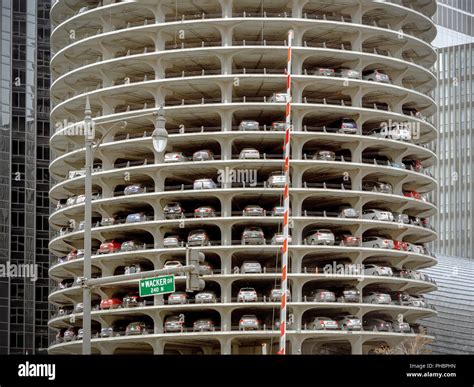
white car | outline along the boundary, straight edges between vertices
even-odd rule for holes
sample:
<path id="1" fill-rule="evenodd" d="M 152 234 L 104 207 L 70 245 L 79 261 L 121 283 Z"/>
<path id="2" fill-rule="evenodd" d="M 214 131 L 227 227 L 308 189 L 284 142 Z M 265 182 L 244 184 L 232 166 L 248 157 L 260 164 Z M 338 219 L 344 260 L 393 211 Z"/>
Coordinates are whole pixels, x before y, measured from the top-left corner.
<path id="1" fill-rule="evenodd" d="M 216 183 L 211 179 L 206 178 L 204 179 L 199 179 L 195 180 L 193 184 L 193 188 L 194 190 L 205 189 L 216 189 L 217 187 Z"/>
<path id="2" fill-rule="evenodd" d="M 283 233 L 275 233 L 271 240 L 271 244 L 274 245 L 282 245 L 284 241 L 284 237 Z M 292 244 L 292 239 L 291 235 L 288 235 L 288 244 Z"/>
<path id="3" fill-rule="evenodd" d="M 242 131 L 258 131 L 259 129 L 259 122 L 254 120 L 244 120 L 240 122 L 239 126 L 239 130 Z"/>
<path id="4" fill-rule="evenodd" d="M 393 272 L 391 268 L 387 266 L 382 266 L 374 264 L 367 264 L 369 265 L 365 265 L 364 272 L 365 275 L 378 276 L 393 276 Z"/>
<path id="5" fill-rule="evenodd" d="M 262 269 L 261 264 L 257 261 L 244 261 L 241 266 L 240 271 L 242 274 L 253 273 L 262 273 Z"/>
<path id="6" fill-rule="evenodd" d="M 315 317 L 311 323 L 310 327 L 314 330 L 338 330 L 339 328 L 339 324 L 334 320 L 328 317 Z"/>
<path id="7" fill-rule="evenodd" d="M 382 71 L 374 69 L 375 70 L 368 70 L 363 72 L 363 76 L 362 79 L 365 80 L 384 83 L 391 83 L 390 77 Z"/>
<path id="8" fill-rule="evenodd" d="M 394 241 L 389 239 L 387 239 L 380 237 L 374 236 L 370 236 L 368 237 L 364 237 L 362 243 L 362 247 L 376 248 L 389 249 L 394 249 Z"/>
<path id="9" fill-rule="evenodd" d="M 260 154 L 258 150 L 253 148 L 245 148 L 240 152 L 239 159 L 260 159 Z"/>
<path id="10" fill-rule="evenodd" d="M 269 188 L 283 188 L 286 182 L 286 178 L 284 173 L 282 172 L 276 171 L 271 173 L 267 180 L 267 184 Z"/>
<path id="11" fill-rule="evenodd" d="M 258 298 L 258 297 L 257 293 L 255 289 L 250 287 L 246 287 L 240 289 L 237 296 L 237 301 L 240 302 L 256 302 Z"/>
<path id="12" fill-rule="evenodd" d="M 269 102 L 274 103 L 286 103 L 287 101 L 287 93 L 275 93 L 270 97 Z"/>
<path id="13" fill-rule="evenodd" d="M 409 252 L 413 252 L 419 254 L 424 254 L 424 250 L 423 246 L 418 245 L 410 243 L 407 243 L 408 247 L 407 251 Z"/>
<path id="14" fill-rule="evenodd" d="M 168 152 L 170 153 L 166 153 L 164 159 L 165 163 L 182 162 L 186 161 L 187 159 L 185 155 L 181 152 Z"/>
<path id="15" fill-rule="evenodd" d="M 180 237 L 176 235 L 172 235 L 165 237 L 163 240 L 163 244 L 165 248 L 179 247 L 181 243 Z"/>
<path id="16" fill-rule="evenodd" d="M 384 211 L 376 209 L 366 209 L 368 210 L 363 210 L 362 215 L 362 219 L 377 220 L 384 221 L 388 221 L 392 222 L 394 219 L 392 212 L 388 211 Z"/>

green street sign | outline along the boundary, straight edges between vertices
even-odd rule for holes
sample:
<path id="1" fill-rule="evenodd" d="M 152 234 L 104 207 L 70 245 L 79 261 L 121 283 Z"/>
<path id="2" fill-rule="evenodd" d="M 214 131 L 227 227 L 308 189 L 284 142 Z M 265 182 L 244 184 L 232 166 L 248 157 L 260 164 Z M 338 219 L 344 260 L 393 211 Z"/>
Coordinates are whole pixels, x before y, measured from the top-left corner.
<path id="1" fill-rule="evenodd" d="M 162 276 L 140 280 L 139 287 L 139 293 L 140 297 L 158 295 L 162 294 L 171 293 L 175 291 L 175 280 L 174 275 L 166 275 Z"/>

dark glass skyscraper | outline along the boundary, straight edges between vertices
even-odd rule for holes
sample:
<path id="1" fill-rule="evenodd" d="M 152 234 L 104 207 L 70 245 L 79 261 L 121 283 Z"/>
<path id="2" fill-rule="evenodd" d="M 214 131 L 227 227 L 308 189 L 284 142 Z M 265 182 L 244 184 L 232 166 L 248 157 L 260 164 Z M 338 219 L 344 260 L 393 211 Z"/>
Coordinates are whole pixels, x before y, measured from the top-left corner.
<path id="1" fill-rule="evenodd" d="M 48 247 L 49 229 L 48 222 L 49 204 L 48 200 L 49 182 L 48 166 L 49 162 L 49 88 L 50 84 L 49 67 L 50 50 L 49 45 L 50 27 L 49 18 L 50 0 L 2 0 L 0 11 L 1 35 L 0 50 L 1 54 L 0 153 L 0 266 L 0 353 L 34 353 L 47 346 L 48 294 Z M 20 275 L 18 268 L 27 266 L 36 271 L 38 278 L 35 282 L 32 276 Z M 18 272 L 10 271 L 11 267 L 16 267 Z"/>

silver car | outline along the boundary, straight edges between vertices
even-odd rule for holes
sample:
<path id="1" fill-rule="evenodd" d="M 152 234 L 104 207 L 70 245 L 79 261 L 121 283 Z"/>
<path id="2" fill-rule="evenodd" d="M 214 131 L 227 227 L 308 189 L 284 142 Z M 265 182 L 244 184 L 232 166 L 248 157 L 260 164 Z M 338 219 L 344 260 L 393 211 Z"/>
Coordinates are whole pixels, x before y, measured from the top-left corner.
<path id="1" fill-rule="evenodd" d="M 163 267 L 163 269 L 170 269 L 179 268 L 183 266 L 182 262 L 174 260 L 169 260 L 171 261 L 166 261 Z M 181 276 L 185 274 L 181 272 L 175 272 L 174 274 L 177 276 Z"/>
<path id="2" fill-rule="evenodd" d="M 391 324 L 393 333 L 394 332 L 401 333 L 409 333 L 411 332 L 411 328 L 409 324 L 410 323 L 404 322 L 393 321 Z"/>
<path id="3" fill-rule="evenodd" d="M 164 206 L 163 211 L 166 219 L 178 219 L 183 217 L 184 211 L 184 210 L 179 202 L 170 202 Z"/>
<path id="4" fill-rule="evenodd" d="M 346 78 L 353 79 L 359 79 L 360 77 L 360 72 L 356 70 L 350 69 L 341 68 L 336 70 L 336 77 Z"/>
<path id="5" fill-rule="evenodd" d="M 274 94 L 270 97 L 269 102 L 274 103 L 286 103 L 288 98 L 287 97 L 287 93 L 282 93 L 282 92 L 280 93 L 272 93 Z"/>
<path id="6" fill-rule="evenodd" d="M 166 318 L 164 325 L 164 331 L 165 333 L 170 332 L 183 332 L 184 330 L 184 326 L 183 322 L 180 318 L 179 316 L 170 316 Z"/>
<path id="7" fill-rule="evenodd" d="M 386 221 L 390 221 L 390 222 L 394 220 L 394 218 L 393 214 L 389 211 L 384 211 L 376 209 L 367 209 L 362 212 L 362 218 L 365 219 L 373 220 Z"/>
<path id="8" fill-rule="evenodd" d="M 213 331 L 215 330 L 215 326 L 213 321 L 210 319 L 199 319 L 194 322 L 193 326 L 193 330 L 194 332 Z"/>
<path id="9" fill-rule="evenodd" d="M 367 264 L 369 265 L 365 265 L 364 272 L 365 275 L 376 276 L 393 276 L 393 272 L 391 268 L 387 266 L 381 266 L 374 264 Z"/>
<path id="10" fill-rule="evenodd" d="M 141 241 L 137 240 L 129 240 L 131 241 L 126 241 L 121 244 L 121 249 L 119 249 L 123 252 L 126 252 L 138 250 L 143 249 L 144 245 L 145 244 Z"/>
<path id="11" fill-rule="evenodd" d="M 174 292 L 169 295 L 167 300 L 169 305 L 187 304 L 187 294 L 184 292 Z"/>
<path id="12" fill-rule="evenodd" d="M 363 72 L 363 76 L 362 79 L 365 80 L 376 82 L 387 83 L 391 83 L 390 77 L 382 71 L 374 69 L 375 70 L 368 70 Z"/>
<path id="13" fill-rule="evenodd" d="M 263 272 L 262 271 L 262 268 L 260 263 L 256 261 L 244 261 L 241 266 L 240 271 L 242 274 L 259 273 Z"/>
<path id="14" fill-rule="evenodd" d="M 363 301 L 364 303 L 377 304 L 391 304 L 392 300 L 390 294 L 386 293 L 382 293 L 377 291 L 371 291 L 369 292 L 363 296 Z"/>
<path id="15" fill-rule="evenodd" d="M 273 288 L 270 293 L 270 301 L 275 302 L 280 302 L 282 297 L 283 293 L 282 289 L 279 287 L 275 287 L 277 288 Z M 290 302 L 291 300 L 291 293 L 289 289 L 287 289 L 287 301 Z"/>
<path id="16" fill-rule="evenodd" d="M 397 213 L 399 212 L 394 212 L 393 214 L 393 218 L 395 222 L 405 224 L 409 224 L 410 222 L 409 216 L 407 214 Z"/>
<path id="17" fill-rule="evenodd" d="M 258 131 L 259 129 L 259 122 L 252 120 L 244 120 L 240 122 L 239 126 L 239 130 L 244 131 Z"/>
<path id="18" fill-rule="evenodd" d="M 345 207 L 341 209 L 339 215 L 338 213 L 338 217 L 343 218 L 359 218 L 359 212 L 355 209 L 351 207 Z"/>
<path id="19" fill-rule="evenodd" d="M 284 237 L 283 233 L 275 233 L 271 240 L 271 244 L 274 245 L 282 245 L 284 242 Z M 288 235 L 288 244 L 292 244 L 292 239 L 291 235 Z"/>
<path id="20" fill-rule="evenodd" d="M 258 150 L 253 148 L 243 148 L 239 155 L 239 159 L 260 159 L 260 154 Z"/>
<path id="21" fill-rule="evenodd" d="M 285 208 L 282 206 L 277 206 L 273 208 L 271 213 L 273 217 L 274 216 L 284 216 Z M 291 214 L 291 211 L 290 212 Z"/>
<path id="22" fill-rule="evenodd" d="M 337 330 L 340 328 L 339 327 L 338 323 L 334 320 L 328 317 L 315 317 L 311 323 L 310 327 L 314 330 Z"/>
<path id="23" fill-rule="evenodd" d="M 380 237 L 374 236 L 370 236 L 368 237 L 364 237 L 362 241 L 362 247 L 376 248 L 389 249 L 394 249 L 394 241 L 389 239 L 387 239 Z"/>
<path id="24" fill-rule="evenodd" d="M 256 302 L 258 298 L 258 297 L 257 293 L 255 289 L 250 287 L 245 287 L 247 288 L 241 288 L 238 293 L 237 297 L 237 301 L 240 302 Z"/>
<path id="25" fill-rule="evenodd" d="M 334 245 L 335 243 L 335 237 L 331 230 L 325 229 L 320 229 L 313 232 L 313 233 L 306 237 L 306 243 L 310 245 Z"/>
<path id="26" fill-rule="evenodd" d="M 243 232 L 241 238 L 241 243 L 244 245 L 261 245 L 265 244 L 265 237 L 263 231 L 260 227 L 256 227 L 252 226 L 253 227 L 246 227 Z"/>
<path id="27" fill-rule="evenodd" d="M 427 306 L 427 304 L 425 300 L 422 296 L 418 296 L 412 295 L 414 296 L 410 296 L 410 305 L 414 307 L 426 308 Z"/>
<path id="28" fill-rule="evenodd" d="M 187 239 L 188 243 L 188 246 L 209 246 L 210 244 L 209 238 L 207 232 L 202 229 L 198 229 L 200 230 L 195 230 L 190 232 Z"/>
<path id="29" fill-rule="evenodd" d="M 345 315 L 347 316 L 343 316 L 336 318 L 336 320 L 339 324 L 339 328 L 343 330 L 353 331 L 362 329 L 362 324 L 361 320 L 357 317 L 352 315 Z"/>
<path id="30" fill-rule="evenodd" d="M 277 171 L 271 173 L 267 180 L 267 186 L 270 188 L 282 188 L 285 186 L 286 180 L 285 174 L 282 172 Z"/>
<path id="31" fill-rule="evenodd" d="M 286 122 L 279 121 L 277 122 L 273 122 L 271 128 L 275 131 L 285 131 L 286 129 Z"/>
<path id="32" fill-rule="evenodd" d="M 195 297 L 195 303 L 216 303 L 217 301 L 216 295 L 214 292 L 210 291 L 203 291 L 201 292 L 196 294 Z"/>
<path id="33" fill-rule="evenodd" d="M 193 188 L 194 190 L 205 189 L 216 189 L 217 187 L 216 183 L 211 179 L 205 178 L 203 179 L 199 179 L 195 180 L 193 184 Z"/>
<path id="34" fill-rule="evenodd" d="M 212 151 L 208 150 L 199 150 L 193 154 L 193 161 L 201 161 L 214 160 L 214 155 Z"/>
<path id="35" fill-rule="evenodd" d="M 124 195 L 126 196 L 136 194 L 140 194 L 145 192 L 146 191 L 145 187 L 141 184 L 134 184 L 127 186 L 124 190 Z"/>
<path id="36" fill-rule="evenodd" d="M 240 318 L 239 323 L 239 331 L 252 330 L 259 330 L 260 328 L 260 322 L 256 316 L 254 315 L 244 315 Z"/>
<path id="37" fill-rule="evenodd" d="M 317 151 L 313 156 L 313 160 L 328 161 L 334 161 L 336 160 L 336 156 L 335 152 L 327 150 L 319 150 L 321 151 Z"/>
<path id="38" fill-rule="evenodd" d="M 393 186 L 389 183 L 374 181 L 364 182 L 362 189 L 365 191 L 380 192 L 378 193 L 392 194 L 393 192 Z"/>
<path id="39" fill-rule="evenodd" d="M 137 213 L 129 214 L 126 218 L 126 223 L 130 223 L 143 222 L 147 221 L 147 217 L 145 213 L 143 212 L 139 212 L 141 213 Z"/>
<path id="40" fill-rule="evenodd" d="M 164 159 L 165 163 L 182 162 L 186 161 L 187 159 L 185 155 L 181 152 L 168 152 L 170 153 L 166 153 Z"/>
<path id="41" fill-rule="evenodd" d="M 261 206 L 257 205 L 248 205 L 244 208 L 243 212 L 243 216 L 265 216 L 265 211 Z"/>
<path id="42" fill-rule="evenodd" d="M 314 296 L 314 302 L 336 302 L 336 298 L 335 293 L 326 289 L 317 289 L 313 292 Z"/>
<path id="43" fill-rule="evenodd" d="M 181 240 L 179 236 L 177 235 L 172 235 L 165 237 L 163 240 L 163 244 L 165 248 L 167 248 L 180 247 L 181 243 Z"/>

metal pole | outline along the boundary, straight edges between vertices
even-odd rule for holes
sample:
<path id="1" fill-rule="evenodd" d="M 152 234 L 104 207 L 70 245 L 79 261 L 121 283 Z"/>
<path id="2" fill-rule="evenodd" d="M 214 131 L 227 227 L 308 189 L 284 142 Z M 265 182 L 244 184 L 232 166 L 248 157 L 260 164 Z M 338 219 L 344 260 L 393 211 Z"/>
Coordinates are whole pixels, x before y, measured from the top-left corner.
<path id="1" fill-rule="evenodd" d="M 292 59 L 292 41 L 294 34 L 293 30 L 288 31 L 288 52 L 287 83 L 286 110 L 285 114 L 286 124 L 284 151 L 284 170 L 285 176 L 284 199 L 284 208 L 283 231 L 284 240 L 282 248 L 282 262 L 281 285 L 282 294 L 281 298 L 280 319 L 280 348 L 278 354 L 286 355 L 286 340 L 287 318 L 287 277 L 288 255 L 289 221 L 290 203 L 289 192 L 290 170 L 290 156 L 291 112 L 291 81 Z"/>
<path id="2" fill-rule="evenodd" d="M 85 148 L 85 196 L 84 219 L 85 223 L 84 232 L 84 260 L 83 267 L 85 283 L 83 287 L 83 328 L 82 355 L 91 355 L 91 292 L 87 282 L 91 277 L 91 230 L 92 226 L 91 222 L 92 214 L 92 166 L 93 162 L 92 158 L 93 134 L 93 125 L 89 98 L 87 97 L 84 122 Z"/>

